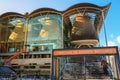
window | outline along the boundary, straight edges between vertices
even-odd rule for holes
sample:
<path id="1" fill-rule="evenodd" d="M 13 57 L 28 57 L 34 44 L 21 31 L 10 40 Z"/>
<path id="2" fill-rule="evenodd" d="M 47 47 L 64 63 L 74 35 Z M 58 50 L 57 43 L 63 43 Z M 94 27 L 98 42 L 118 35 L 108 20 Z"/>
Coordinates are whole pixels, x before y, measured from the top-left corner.
<path id="1" fill-rule="evenodd" d="M 51 68 L 49 67 L 51 66 L 40 66 L 40 68 L 47 69 Z"/>
<path id="2" fill-rule="evenodd" d="M 25 69 L 34 69 L 36 67 L 34 66 L 24 66 Z"/>

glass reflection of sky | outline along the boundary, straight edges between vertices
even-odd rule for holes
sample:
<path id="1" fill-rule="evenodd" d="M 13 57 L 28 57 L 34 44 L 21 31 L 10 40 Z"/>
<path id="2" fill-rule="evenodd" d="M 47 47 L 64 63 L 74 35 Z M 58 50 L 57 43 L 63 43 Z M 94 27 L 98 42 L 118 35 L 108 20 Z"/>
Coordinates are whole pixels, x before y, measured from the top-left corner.
<path id="1" fill-rule="evenodd" d="M 87 13 L 85 15 L 91 16 L 90 17 L 91 20 L 93 24 L 94 23 L 96 15 L 95 13 Z M 70 19 L 71 24 L 73 25 L 75 21 L 75 17 L 78 15 L 83 15 L 81 14 L 75 14 L 69 17 Z"/>
<path id="2" fill-rule="evenodd" d="M 58 39 L 58 38 L 61 34 L 60 30 L 61 32 L 61 27 L 62 27 L 60 23 L 61 23 L 61 21 L 60 16 L 56 15 L 51 15 L 45 16 L 47 15 L 41 15 L 43 16 L 38 16 L 34 18 L 33 18 L 29 21 L 31 25 L 31 29 L 28 33 L 28 38 L 32 40 L 32 41 L 37 40 L 46 40 L 51 39 L 49 40 L 54 39 Z"/>

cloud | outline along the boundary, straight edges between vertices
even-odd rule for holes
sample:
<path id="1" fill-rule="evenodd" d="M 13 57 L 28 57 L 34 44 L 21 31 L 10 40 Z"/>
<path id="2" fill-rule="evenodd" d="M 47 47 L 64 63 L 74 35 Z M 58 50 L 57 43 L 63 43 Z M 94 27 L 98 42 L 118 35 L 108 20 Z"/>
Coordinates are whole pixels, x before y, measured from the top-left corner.
<path id="1" fill-rule="evenodd" d="M 108 41 L 108 46 L 116 46 L 116 43 L 112 41 Z"/>
<path id="2" fill-rule="evenodd" d="M 120 36 L 117 37 L 117 42 L 120 43 Z"/>

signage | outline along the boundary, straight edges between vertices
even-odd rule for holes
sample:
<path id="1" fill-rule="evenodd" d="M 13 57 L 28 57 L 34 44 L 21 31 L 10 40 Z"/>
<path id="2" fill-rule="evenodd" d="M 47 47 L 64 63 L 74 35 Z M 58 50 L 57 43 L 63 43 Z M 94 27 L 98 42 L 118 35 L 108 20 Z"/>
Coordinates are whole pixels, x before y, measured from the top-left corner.
<path id="1" fill-rule="evenodd" d="M 79 55 L 115 55 L 117 52 L 117 48 L 115 47 L 103 47 L 101 48 L 96 48 L 82 49 L 66 49 L 68 50 L 62 49 L 54 50 L 53 52 L 53 56 L 66 56 Z"/>

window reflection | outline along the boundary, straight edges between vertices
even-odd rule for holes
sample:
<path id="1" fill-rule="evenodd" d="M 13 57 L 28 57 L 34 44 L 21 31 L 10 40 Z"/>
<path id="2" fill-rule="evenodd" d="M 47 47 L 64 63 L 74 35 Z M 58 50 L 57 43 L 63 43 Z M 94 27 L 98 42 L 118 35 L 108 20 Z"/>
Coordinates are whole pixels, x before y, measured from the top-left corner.
<path id="1" fill-rule="evenodd" d="M 47 37 L 48 37 L 48 32 L 46 30 L 42 29 L 40 33 L 40 37 L 44 38 Z"/>
<path id="2" fill-rule="evenodd" d="M 11 33 L 9 37 L 8 41 L 14 41 L 12 42 L 16 41 L 16 42 L 20 41 L 24 41 L 25 35 L 24 29 L 25 25 L 24 27 L 25 21 L 25 19 L 21 18 L 15 18 L 11 19 L 11 21 L 7 22 L 11 25 L 15 27 L 11 30 Z"/>
<path id="3" fill-rule="evenodd" d="M 31 44 L 31 51 L 50 51 L 54 48 L 60 48 L 62 44 L 59 43 L 60 40 L 62 43 L 62 26 L 61 19 L 62 21 L 61 16 L 62 15 L 52 14 L 48 14 L 50 15 L 45 16 L 47 15 L 37 16 L 35 17 L 30 19 L 29 22 L 30 27 L 29 25 L 28 28 L 32 29 L 28 31 L 28 35 L 27 40 L 28 44 Z"/>
<path id="4" fill-rule="evenodd" d="M 61 48 L 62 46 L 63 45 L 59 42 L 62 42 L 62 16 L 57 14 L 44 14 L 42 15 L 36 16 L 32 18 L 28 19 L 30 20 L 20 17 L 16 16 L 7 18 L 4 18 L 4 19 L 0 21 L 0 35 L 1 33 L 0 38 L 1 42 L 4 42 L 0 44 L 1 49 L 0 47 L 0 52 L 9 52 L 11 48 L 15 50 L 11 52 L 21 51 L 19 50 L 23 49 L 24 43 L 27 42 L 26 46 L 28 43 L 30 46 L 30 51 L 50 51 L 54 48 Z M 15 45 L 10 45 L 10 44 L 14 44 Z M 28 41 L 25 41 L 26 40 Z"/>

